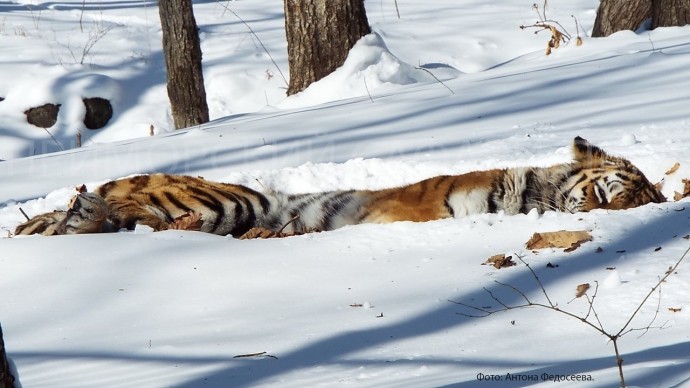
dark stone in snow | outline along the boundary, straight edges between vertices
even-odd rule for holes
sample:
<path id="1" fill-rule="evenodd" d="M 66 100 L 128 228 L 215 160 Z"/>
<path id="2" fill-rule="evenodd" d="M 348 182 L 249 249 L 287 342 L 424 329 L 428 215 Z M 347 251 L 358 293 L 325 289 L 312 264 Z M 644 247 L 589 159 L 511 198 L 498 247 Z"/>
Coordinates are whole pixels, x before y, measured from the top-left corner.
<path id="1" fill-rule="evenodd" d="M 85 126 L 89 129 L 100 129 L 107 125 L 107 124 L 112 117 L 113 111 L 110 102 L 106 99 L 98 97 L 92 98 L 84 98 L 83 100 L 86 110 L 84 121 Z"/>
<path id="2" fill-rule="evenodd" d="M 37 107 L 31 108 L 24 112 L 27 117 L 27 122 L 38 127 L 44 128 L 48 128 L 53 126 L 56 122 L 59 109 L 61 105 L 57 104 L 48 103 Z"/>

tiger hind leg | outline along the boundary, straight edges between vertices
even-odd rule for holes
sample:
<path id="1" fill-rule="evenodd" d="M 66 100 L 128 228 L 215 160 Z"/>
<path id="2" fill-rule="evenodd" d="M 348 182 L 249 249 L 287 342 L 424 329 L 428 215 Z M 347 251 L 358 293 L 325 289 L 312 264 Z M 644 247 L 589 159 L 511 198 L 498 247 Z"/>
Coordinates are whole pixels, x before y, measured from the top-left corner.
<path id="1" fill-rule="evenodd" d="M 126 229 L 133 230 L 136 225 L 145 225 L 150 227 L 156 231 L 160 231 L 169 229 L 171 223 L 175 220 L 171 217 L 167 217 L 162 211 L 157 211 L 148 206 L 144 206 L 135 200 L 125 199 L 116 199 L 108 202 L 110 212 L 109 219 L 115 229 Z"/>
<path id="2" fill-rule="evenodd" d="M 15 230 L 15 235 L 23 235 L 40 234 L 49 236 L 52 235 L 75 234 L 98 233 L 104 231 L 107 223 L 108 209 L 104 200 L 99 196 L 93 193 L 84 192 L 77 195 L 71 200 L 67 211 L 59 211 L 47 213 L 36 216 L 24 223 L 18 226 Z"/>

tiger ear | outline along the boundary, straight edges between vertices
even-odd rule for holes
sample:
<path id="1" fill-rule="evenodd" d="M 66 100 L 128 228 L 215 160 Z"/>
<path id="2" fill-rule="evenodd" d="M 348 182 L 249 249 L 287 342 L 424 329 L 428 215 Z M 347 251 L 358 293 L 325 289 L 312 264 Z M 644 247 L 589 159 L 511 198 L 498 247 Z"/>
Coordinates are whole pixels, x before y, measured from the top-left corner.
<path id="1" fill-rule="evenodd" d="M 578 136 L 574 138 L 573 143 L 573 152 L 576 162 L 581 163 L 593 163 L 600 162 L 607 159 L 613 159 L 608 154 L 598 147 L 593 145 L 583 138 Z"/>

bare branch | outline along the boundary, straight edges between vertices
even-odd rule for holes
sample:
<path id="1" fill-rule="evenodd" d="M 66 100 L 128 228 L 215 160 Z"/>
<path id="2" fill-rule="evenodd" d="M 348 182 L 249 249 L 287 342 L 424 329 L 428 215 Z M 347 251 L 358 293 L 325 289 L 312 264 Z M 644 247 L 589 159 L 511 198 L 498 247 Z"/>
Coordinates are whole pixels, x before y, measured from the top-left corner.
<path id="1" fill-rule="evenodd" d="M 680 258 L 670 270 L 666 272 L 664 276 L 660 278 L 656 285 L 651 289 L 635 310 L 627 321 L 616 335 L 616 336 L 620 336 L 627 328 L 631 322 L 641 309 L 642 307 L 655 291 L 658 287 L 659 289 L 661 285 L 671 274 L 673 274 L 682 261 L 683 261 L 690 250 L 690 246 L 683 254 Z"/>

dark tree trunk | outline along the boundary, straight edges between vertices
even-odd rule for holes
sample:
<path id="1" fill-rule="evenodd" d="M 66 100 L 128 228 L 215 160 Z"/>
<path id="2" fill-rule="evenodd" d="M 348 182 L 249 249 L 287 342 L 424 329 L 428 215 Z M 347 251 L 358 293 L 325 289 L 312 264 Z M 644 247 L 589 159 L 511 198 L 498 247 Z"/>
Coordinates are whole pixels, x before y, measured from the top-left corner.
<path id="1" fill-rule="evenodd" d="M 285 0 L 284 4 L 286 20 L 285 24 L 288 50 L 288 57 L 290 72 L 290 80 L 287 94 L 292 95 L 303 90 L 313 82 L 317 81 L 332 72 L 343 64 L 350 50 L 360 38 L 371 32 L 366 14 L 363 0 Z"/>
<path id="2" fill-rule="evenodd" d="M 652 29 L 657 27 L 678 26 L 682 26 L 690 24 L 690 0 L 652 0 Z"/>
<path id="3" fill-rule="evenodd" d="M 209 117 L 201 64 L 202 56 L 198 31 L 192 8 L 192 0 L 159 0 L 159 8 L 162 30 L 162 41 L 167 73 L 167 87 L 174 124 L 176 129 L 198 125 L 209 121 Z"/>
<path id="4" fill-rule="evenodd" d="M 651 18 L 652 10 L 652 0 L 601 0 L 593 28 L 592 37 L 604 37 L 621 30 L 635 30 L 642 25 L 645 20 Z"/>
<path id="5" fill-rule="evenodd" d="M 4 343 L 1 325 L 0 327 L 0 388 L 13 388 L 15 379 L 10 372 L 5 350 Z"/>

